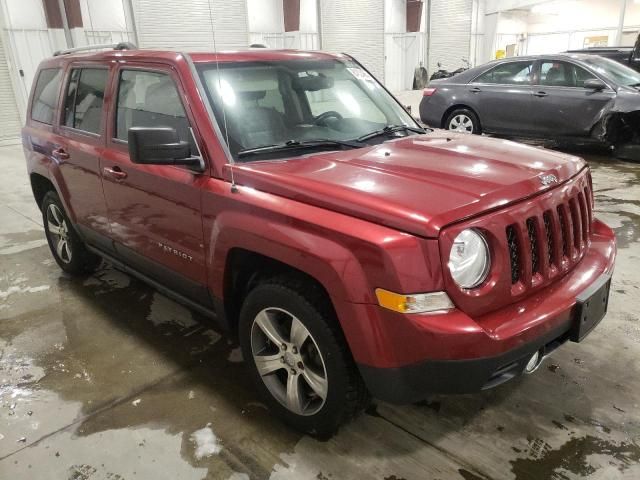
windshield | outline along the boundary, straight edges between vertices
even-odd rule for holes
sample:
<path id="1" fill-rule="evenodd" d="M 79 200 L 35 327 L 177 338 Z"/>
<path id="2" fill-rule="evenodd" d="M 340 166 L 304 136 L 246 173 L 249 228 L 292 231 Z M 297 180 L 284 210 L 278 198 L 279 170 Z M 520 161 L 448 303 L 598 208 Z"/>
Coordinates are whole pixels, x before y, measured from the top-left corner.
<path id="1" fill-rule="evenodd" d="M 225 63 L 210 63 L 199 65 L 198 69 L 216 118 L 234 158 L 244 159 L 240 152 L 267 146 L 318 141 L 351 141 L 390 125 L 417 128 L 417 124 L 389 94 L 365 71 L 352 61 L 333 59 L 321 60 L 302 59 L 298 60 Z M 290 150 L 283 150 L 282 155 L 291 156 Z M 402 132 L 407 135 L 413 133 L 407 130 Z"/>
<path id="2" fill-rule="evenodd" d="M 606 58 L 597 56 L 587 57 L 581 60 L 597 72 L 613 81 L 619 85 L 626 86 L 640 86 L 640 73 L 635 71 L 632 69 L 613 60 Z"/>

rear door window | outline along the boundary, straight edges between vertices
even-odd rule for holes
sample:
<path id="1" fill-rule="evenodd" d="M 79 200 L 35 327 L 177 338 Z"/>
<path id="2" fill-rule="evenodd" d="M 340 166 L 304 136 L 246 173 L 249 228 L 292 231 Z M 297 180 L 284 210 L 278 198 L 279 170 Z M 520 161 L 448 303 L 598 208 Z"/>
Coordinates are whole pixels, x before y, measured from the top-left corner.
<path id="1" fill-rule="evenodd" d="M 44 69 L 40 71 L 35 87 L 31 115 L 31 119 L 47 124 L 53 124 L 55 108 L 58 100 L 62 76 L 62 71 L 59 67 L 54 69 Z"/>
<path id="2" fill-rule="evenodd" d="M 499 84 L 504 85 L 529 85 L 531 81 L 533 69 L 533 61 L 517 61 L 515 62 L 509 62 L 498 65 L 476 78 L 473 83 Z"/>
<path id="3" fill-rule="evenodd" d="M 117 103 L 115 138 L 126 142 L 128 138 L 128 132 L 131 127 L 170 127 L 176 130 L 180 139 L 192 145 L 192 152 L 195 150 L 188 120 L 175 83 L 167 73 L 138 70 L 122 70 L 120 74 Z"/>
<path id="4" fill-rule="evenodd" d="M 63 124 L 68 127 L 95 134 L 100 134 L 102 123 L 104 95 L 109 70 L 102 68 L 72 69 L 66 92 L 63 119 Z"/>

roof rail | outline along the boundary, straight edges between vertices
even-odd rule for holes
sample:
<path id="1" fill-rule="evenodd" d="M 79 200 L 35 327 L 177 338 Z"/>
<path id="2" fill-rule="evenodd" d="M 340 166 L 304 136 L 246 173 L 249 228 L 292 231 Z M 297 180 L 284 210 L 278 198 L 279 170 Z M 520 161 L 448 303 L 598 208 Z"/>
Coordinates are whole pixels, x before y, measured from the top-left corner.
<path id="1" fill-rule="evenodd" d="M 122 42 L 115 44 L 102 44 L 90 45 L 62 50 L 59 50 L 53 53 L 53 56 L 67 55 L 79 52 L 107 49 L 120 50 L 130 50 L 137 49 L 136 45 L 132 43 L 128 42 Z"/>

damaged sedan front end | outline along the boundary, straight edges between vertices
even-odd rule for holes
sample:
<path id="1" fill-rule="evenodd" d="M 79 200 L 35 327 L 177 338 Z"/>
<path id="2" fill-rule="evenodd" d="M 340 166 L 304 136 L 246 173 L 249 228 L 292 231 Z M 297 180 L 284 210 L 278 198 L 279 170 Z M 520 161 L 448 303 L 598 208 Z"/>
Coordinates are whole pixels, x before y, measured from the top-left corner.
<path id="1" fill-rule="evenodd" d="M 615 95 L 600 111 L 592 130 L 592 138 L 603 143 L 612 148 L 616 156 L 623 159 L 640 161 L 640 73 L 606 58 L 595 56 L 581 59 L 588 66 L 606 82 L 605 88 L 611 88 L 615 91 Z"/>

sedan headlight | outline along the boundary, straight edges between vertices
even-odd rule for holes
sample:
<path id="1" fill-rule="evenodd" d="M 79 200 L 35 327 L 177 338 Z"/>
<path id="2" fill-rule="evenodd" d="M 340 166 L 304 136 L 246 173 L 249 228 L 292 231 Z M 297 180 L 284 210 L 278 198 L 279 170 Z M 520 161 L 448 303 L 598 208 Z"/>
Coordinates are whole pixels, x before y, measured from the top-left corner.
<path id="1" fill-rule="evenodd" d="M 487 243 L 483 235 L 475 229 L 467 229 L 458 234 L 454 240 L 449 257 L 448 266 L 453 279 L 461 288 L 470 289 L 479 286 L 486 278 L 488 274 L 490 266 L 490 257 Z"/>

